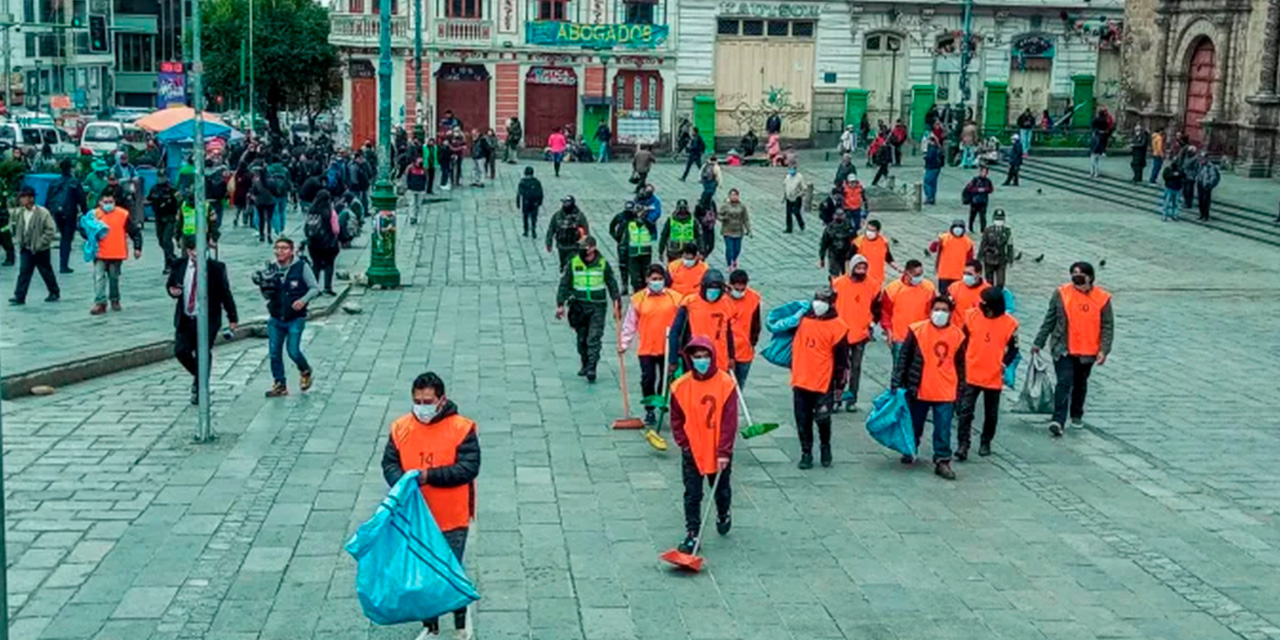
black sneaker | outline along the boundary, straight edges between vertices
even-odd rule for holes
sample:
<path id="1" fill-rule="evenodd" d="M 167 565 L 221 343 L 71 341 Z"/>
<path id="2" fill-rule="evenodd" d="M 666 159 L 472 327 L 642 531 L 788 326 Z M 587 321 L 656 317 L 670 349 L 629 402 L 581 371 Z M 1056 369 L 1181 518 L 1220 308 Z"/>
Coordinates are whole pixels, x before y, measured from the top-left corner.
<path id="1" fill-rule="evenodd" d="M 969 445 L 967 443 L 962 445 L 957 449 L 955 458 L 956 457 L 957 461 L 963 462 L 967 460 L 968 456 L 969 449 Z"/>
<path id="2" fill-rule="evenodd" d="M 829 444 L 822 444 L 820 447 L 820 462 L 823 467 L 830 467 L 832 463 L 832 452 Z"/>
<path id="3" fill-rule="evenodd" d="M 1062 437 L 1063 433 L 1063 428 L 1061 424 L 1057 422 L 1051 422 L 1049 426 L 1049 431 L 1053 437 Z"/>
<path id="4" fill-rule="evenodd" d="M 1070 417 L 1071 424 L 1075 427 L 1082 427 L 1084 423 L 1082 417 Z"/>
<path id="5" fill-rule="evenodd" d="M 44 302 L 56 302 L 60 300 L 60 294 L 50 294 L 45 298 Z"/>
<path id="6" fill-rule="evenodd" d="M 696 532 L 688 532 L 685 539 L 677 546 L 677 551 L 687 554 L 691 554 L 694 552 L 698 540 Z"/>
<path id="7" fill-rule="evenodd" d="M 16 298 L 9 298 L 9 304 L 17 306 L 20 305 L 24 305 L 26 301 Z"/>
<path id="8" fill-rule="evenodd" d="M 813 468 L 813 457 L 811 453 L 802 453 L 799 461 L 797 465 L 799 469 L 803 469 L 805 470 Z"/>
<path id="9" fill-rule="evenodd" d="M 594 384 L 597 379 L 597 373 L 593 370 L 591 370 L 586 373 L 586 379 L 589 384 Z"/>
<path id="10" fill-rule="evenodd" d="M 990 456 L 991 450 L 990 443 L 981 443 L 979 448 L 978 455 L 982 457 Z"/>
<path id="11" fill-rule="evenodd" d="M 652 426 L 656 424 L 657 420 L 653 408 L 646 408 L 644 419 L 644 423 L 648 426 Z"/>
<path id="12" fill-rule="evenodd" d="M 905 465 L 909 465 L 913 464 L 915 460 L 914 456 L 908 455 L 903 455 L 900 459 L 900 463 Z"/>
<path id="13" fill-rule="evenodd" d="M 716 526 L 717 533 L 722 536 L 728 534 L 732 526 L 732 520 L 730 512 L 717 517 Z"/>
<path id="14" fill-rule="evenodd" d="M 577 376 L 582 377 L 586 376 L 588 372 L 588 367 L 584 363 L 577 372 Z"/>

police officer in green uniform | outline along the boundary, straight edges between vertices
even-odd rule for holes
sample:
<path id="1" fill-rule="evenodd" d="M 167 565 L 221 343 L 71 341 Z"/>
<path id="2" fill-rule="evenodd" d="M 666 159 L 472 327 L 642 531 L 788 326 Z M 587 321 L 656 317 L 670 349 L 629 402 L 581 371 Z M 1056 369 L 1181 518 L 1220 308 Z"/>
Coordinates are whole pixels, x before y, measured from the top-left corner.
<path id="1" fill-rule="evenodd" d="M 640 209 L 634 201 L 627 201 L 623 212 L 615 216 L 610 226 L 610 233 L 617 242 L 620 265 L 620 280 L 630 285 L 630 290 L 634 292 L 642 291 L 646 286 L 646 276 L 648 267 L 652 264 L 653 240 L 657 233 L 656 225 L 640 216 Z"/>
<path id="2" fill-rule="evenodd" d="M 659 240 L 659 254 L 666 254 L 666 263 L 681 259 L 684 247 L 690 245 L 701 247 L 701 227 L 694 218 L 688 206 L 687 200 L 682 199 L 677 202 L 676 209 L 663 225 Z"/>
<path id="3" fill-rule="evenodd" d="M 561 278 L 557 294 L 556 319 L 563 319 L 566 315 L 566 305 L 569 325 L 575 330 L 577 337 L 577 348 L 582 364 L 578 376 L 585 376 L 590 383 L 594 383 L 597 376 L 596 371 L 601 351 L 601 344 L 605 323 L 607 300 L 612 299 L 615 321 L 621 321 L 620 293 L 613 271 L 598 250 L 597 243 L 593 237 L 587 235 L 579 244 L 579 253 L 570 258 Z"/>

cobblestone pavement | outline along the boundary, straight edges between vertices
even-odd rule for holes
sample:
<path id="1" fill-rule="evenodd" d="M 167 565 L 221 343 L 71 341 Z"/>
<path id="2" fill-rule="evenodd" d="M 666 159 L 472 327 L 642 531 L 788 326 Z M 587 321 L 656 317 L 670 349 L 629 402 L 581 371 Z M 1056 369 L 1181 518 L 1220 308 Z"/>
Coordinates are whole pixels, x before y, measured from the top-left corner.
<path id="1" fill-rule="evenodd" d="M 1094 375 L 1085 427 L 1052 441 L 1041 419 L 1005 412 L 992 457 L 958 464 L 959 481 L 943 482 L 924 465 L 906 469 L 865 435 L 862 413 L 836 417 L 834 467 L 800 472 L 785 371 L 758 360 L 746 393 L 756 419 L 783 422 L 782 430 L 737 446 L 733 533 L 706 544 L 707 570 L 696 576 L 673 575 L 656 558 L 682 536 L 678 457 L 652 451 L 639 435 L 605 428 L 622 411 L 612 370 L 592 387 L 577 378 L 571 332 L 553 319 L 555 258 L 521 235 L 512 207 L 516 168 L 504 166 L 496 185 L 455 194 L 400 240 L 405 289 L 359 294 L 364 314 L 333 316 L 310 326 L 304 345 L 319 375 L 311 392 L 268 402 L 264 342 L 237 342 L 215 352 L 214 408 L 220 440 L 206 447 L 188 443 L 195 422 L 177 364 L 155 365 L 4 405 L 11 601 L 14 639 L 404 639 L 418 633 L 411 625 L 377 629 L 363 618 L 354 594 L 354 565 L 340 547 L 386 492 L 378 464 L 389 420 L 407 411 L 409 382 L 425 368 L 441 372 L 463 413 L 478 420 L 484 454 L 477 518 L 466 563 L 484 598 L 476 607 L 476 638 L 553 640 L 853 638 L 1280 639 L 1280 480 L 1272 466 L 1280 435 L 1272 384 L 1277 374 L 1280 256 L 1256 243 L 1126 210 L 1112 210 L 1050 188 L 997 189 L 994 206 L 1007 208 L 1024 260 L 1009 272 L 1028 342 L 1051 292 L 1072 260 L 1091 259 L 1116 300 L 1117 336 L 1114 354 Z M 793 236 L 781 235 L 780 172 L 737 168 L 724 172 L 753 212 L 756 236 L 747 240 L 743 261 L 770 306 L 807 295 L 825 279 L 816 264 L 817 224 Z M 563 178 L 543 177 L 549 203 L 571 191 L 601 230 L 625 193 L 628 169 L 619 163 L 606 168 L 566 165 Z M 899 260 L 922 256 L 924 244 L 960 212 L 961 171 L 943 173 L 938 207 L 881 215 Z M 678 183 L 678 168 L 665 163 L 653 172 L 666 207 L 698 187 Z M 877 393 L 888 376 L 888 350 L 876 346 L 867 353 L 865 394 Z M 805 164 L 826 182 L 830 164 Z M 913 181 L 920 169 L 903 167 L 898 176 Z"/>

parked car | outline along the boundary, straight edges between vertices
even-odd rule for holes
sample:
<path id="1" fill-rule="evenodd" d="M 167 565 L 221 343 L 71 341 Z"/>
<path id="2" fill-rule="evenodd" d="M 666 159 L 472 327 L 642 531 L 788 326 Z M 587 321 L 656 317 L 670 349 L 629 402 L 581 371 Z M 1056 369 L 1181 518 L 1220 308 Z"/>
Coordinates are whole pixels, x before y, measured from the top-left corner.
<path id="1" fill-rule="evenodd" d="M 85 127 L 81 137 L 80 146 L 80 153 L 86 155 L 104 155 L 112 153 L 126 145 L 140 151 L 145 150 L 149 139 L 149 134 L 144 130 L 131 124 L 127 124 L 112 120 L 92 121 Z"/>
<path id="2" fill-rule="evenodd" d="M 22 140 L 20 145 L 23 149 L 24 154 L 35 156 L 41 155 L 47 146 L 53 157 L 59 159 L 77 156 L 77 146 L 69 134 L 57 127 L 49 125 L 32 125 L 21 127 Z"/>

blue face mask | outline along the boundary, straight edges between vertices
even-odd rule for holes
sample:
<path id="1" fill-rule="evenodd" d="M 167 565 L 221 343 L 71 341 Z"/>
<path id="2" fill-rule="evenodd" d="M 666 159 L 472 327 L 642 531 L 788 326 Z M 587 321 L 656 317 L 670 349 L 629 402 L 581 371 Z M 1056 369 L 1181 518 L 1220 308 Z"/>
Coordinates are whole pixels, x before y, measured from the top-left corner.
<path id="1" fill-rule="evenodd" d="M 691 358 L 692 365 L 695 371 L 700 374 L 706 374 L 709 370 L 711 363 L 711 358 L 707 357 L 708 358 Z"/>
<path id="2" fill-rule="evenodd" d="M 911 283 L 913 286 L 917 286 L 921 284 L 923 280 L 923 275 L 917 275 L 910 278 Z"/>
<path id="3" fill-rule="evenodd" d="M 706 291 L 706 300 L 709 302 L 715 302 L 721 297 L 722 293 L 721 289 L 711 288 Z"/>
<path id="4" fill-rule="evenodd" d="M 655 294 L 660 293 L 664 290 L 665 286 L 664 281 L 649 281 L 647 286 L 650 291 Z"/>

